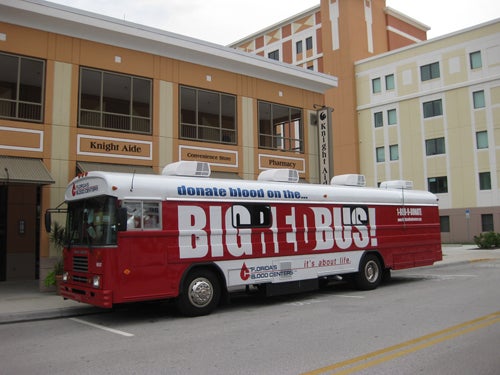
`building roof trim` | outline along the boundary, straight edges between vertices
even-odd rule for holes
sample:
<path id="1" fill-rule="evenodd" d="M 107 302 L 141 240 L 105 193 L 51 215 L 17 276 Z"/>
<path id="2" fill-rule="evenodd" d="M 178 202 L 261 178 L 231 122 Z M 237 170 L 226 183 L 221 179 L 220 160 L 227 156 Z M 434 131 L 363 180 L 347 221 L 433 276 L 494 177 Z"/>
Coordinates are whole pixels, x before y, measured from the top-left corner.
<path id="1" fill-rule="evenodd" d="M 338 78 L 325 74 L 312 71 L 220 45 L 139 24 L 40 0 L 0 0 L 0 21 L 50 32 L 131 49 L 191 63 L 197 64 L 282 84 L 322 94 L 327 90 L 338 86 Z"/>
<path id="2" fill-rule="evenodd" d="M 387 7 L 384 9 L 386 14 L 394 17 L 413 26 L 426 32 L 430 30 L 432 28 L 431 27 L 413 18 L 390 7 Z"/>
<path id="3" fill-rule="evenodd" d="M 378 60 L 396 54 L 409 50 L 423 47 L 423 46 L 441 41 L 441 40 L 451 38 L 466 33 L 486 27 L 488 27 L 500 23 L 500 18 L 497 18 L 486 22 L 453 32 L 440 36 L 430 39 L 406 46 L 370 57 L 356 61 L 354 62 L 354 66 L 361 65 L 368 62 Z"/>
<path id="4" fill-rule="evenodd" d="M 264 35 L 276 29 L 286 25 L 293 21 L 304 17 L 308 15 L 313 14 L 320 10 L 320 6 L 314 6 L 304 11 L 289 17 L 256 32 L 242 38 L 228 45 L 230 47 L 236 48 L 239 45 L 245 42 L 251 41 L 259 36 Z"/>

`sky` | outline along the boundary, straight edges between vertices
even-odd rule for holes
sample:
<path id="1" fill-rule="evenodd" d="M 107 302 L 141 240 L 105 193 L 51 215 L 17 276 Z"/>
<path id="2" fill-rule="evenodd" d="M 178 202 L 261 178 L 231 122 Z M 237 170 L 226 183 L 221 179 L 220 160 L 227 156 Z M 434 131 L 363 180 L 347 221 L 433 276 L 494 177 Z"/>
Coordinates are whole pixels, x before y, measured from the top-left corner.
<path id="1" fill-rule="evenodd" d="M 308 9 L 319 5 L 321 0 L 152 0 L 51 0 L 53 2 L 152 27 L 222 45 L 227 45 Z M 430 27 L 426 36 L 430 39 L 498 18 L 500 17 L 500 0 L 386 0 L 386 5 Z M 261 9 L 266 9 L 265 14 Z"/>

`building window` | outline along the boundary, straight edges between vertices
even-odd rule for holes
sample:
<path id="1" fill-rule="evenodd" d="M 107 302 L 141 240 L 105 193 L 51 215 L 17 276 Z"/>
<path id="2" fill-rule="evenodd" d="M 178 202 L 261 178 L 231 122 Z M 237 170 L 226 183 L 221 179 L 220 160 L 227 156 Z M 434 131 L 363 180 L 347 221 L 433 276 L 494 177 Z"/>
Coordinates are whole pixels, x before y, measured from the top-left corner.
<path id="1" fill-rule="evenodd" d="M 382 127 L 383 125 L 383 113 L 381 112 L 377 112 L 375 113 L 374 114 L 374 125 L 377 129 L 377 127 Z"/>
<path id="2" fill-rule="evenodd" d="M 296 52 L 297 54 L 301 54 L 303 51 L 303 45 L 302 41 L 297 41 L 296 44 Z"/>
<path id="3" fill-rule="evenodd" d="M 377 147 L 376 150 L 376 161 L 379 162 L 384 162 L 385 160 L 385 148 L 383 147 Z"/>
<path id="4" fill-rule="evenodd" d="M 493 218 L 493 214 L 482 214 L 481 217 L 482 232 L 489 232 L 494 231 L 494 225 Z"/>
<path id="5" fill-rule="evenodd" d="M 481 53 L 480 51 L 476 51 L 469 54 L 470 61 L 470 65 L 471 69 L 478 69 L 482 67 L 482 62 Z"/>
<path id="6" fill-rule="evenodd" d="M 308 37 L 308 39 L 307 37 L 305 41 L 306 43 L 306 50 L 312 50 L 313 48 L 313 41 L 312 37 Z"/>
<path id="7" fill-rule="evenodd" d="M 429 156 L 441 154 L 445 154 L 445 139 L 446 138 L 442 137 L 441 138 L 437 138 L 431 139 L 426 140 L 426 155 Z"/>
<path id="8" fill-rule="evenodd" d="M 421 77 L 421 81 L 425 81 L 433 79 L 438 78 L 440 77 L 440 73 L 439 62 L 435 62 L 435 63 L 428 64 L 420 67 Z"/>
<path id="9" fill-rule="evenodd" d="M 279 50 L 276 50 L 268 53 L 268 58 L 271 59 L 278 61 L 279 61 Z"/>
<path id="10" fill-rule="evenodd" d="M 259 147 L 262 148 L 287 151 L 298 152 L 302 153 L 304 151 L 303 146 L 304 141 L 303 136 L 302 109 L 260 101 L 258 105 L 259 133 Z"/>
<path id="11" fill-rule="evenodd" d="M 380 93 L 381 91 L 381 79 L 379 78 L 374 78 L 376 79 L 372 79 L 372 93 Z"/>
<path id="12" fill-rule="evenodd" d="M 180 89 L 180 138 L 217 143 L 236 144 L 236 96 L 216 92 L 181 86 Z"/>
<path id="13" fill-rule="evenodd" d="M 391 145 L 389 146 L 390 152 L 390 160 L 392 161 L 399 160 L 399 148 L 397 144 L 395 145 Z"/>
<path id="14" fill-rule="evenodd" d="M 488 148 L 488 138 L 487 131 L 480 131 L 476 132 L 476 143 L 477 149 L 484 149 Z"/>
<path id="15" fill-rule="evenodd" d="M 484 91 L 483 90 L 479 91 L 473 92 L 473 101 L 474 109 L 483 108 L 485 107 L 485 100 Z"/>
<path id="16" fill-rule="evenodd" d="M 397 114 L 396 109 L 392 109 L 387 111 L 388 121 L 388 125 L 392 125 L 397 124 Z"/>
<path id="17" fill-rule="evenodd" d="M 79 127 L 94 128 L 117 131 L 146 134 L 151 134 L 151 103 L 152 81 L 148 79 L 86 68 L 80 68 L 80 80 Z"/>
<path id="18" fill-rule="evenodd" d="M 393 90 L 395 87 L 394 74 L 390 74 L 385 76 L 385 80 L 386 90 Z"/>
<path id="19" fill-rule="evenodd" d="M 446 175 L 441 177 L 436 177 L 428 178 L 428 190 L 432 193 L 436 194 L 441 193 L 447 193 L 448 191 L 447 183 L 447 179 Z"/>
<path id="20" fill-rule="evenodd" d="M 450 217 L 448 216 L 440 216 L 440 226 L 441 230 L 439 231 L 449 233 L 450 231 Z"/>
<path id="21" fill-rule="evenodd" d="M 423 103 L 423 112 L 424 118 L 439 116 L 443 114 L 442 109 L 442 99 L 437 99 L 439 100 L 435 100 Z"/>
<path id="22" fill-rule="evenodd" d="M 42 122 L 43 118 L 43 100 L 45 69 L 45 61 L 26 57 L 0 53 L 0 118 L 6 118 L 34 122 Z"/>
<path id="23" fill-rule="evenodd" d="M 491 177 L 490 172 L 482 172 L 480 173 L 479 174 L 479 180 L 480 190 L 491 190 Z"/>

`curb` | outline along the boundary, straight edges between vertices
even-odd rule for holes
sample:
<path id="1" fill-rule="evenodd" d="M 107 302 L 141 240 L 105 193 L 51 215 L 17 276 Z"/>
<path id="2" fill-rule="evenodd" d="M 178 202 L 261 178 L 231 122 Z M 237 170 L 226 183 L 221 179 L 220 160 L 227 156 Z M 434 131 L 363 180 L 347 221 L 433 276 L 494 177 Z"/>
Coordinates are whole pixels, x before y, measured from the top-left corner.
<path id="1" fill-rule="evenodd" d="M 0 314 L 0 325 L 5 324 L 18 323 L 42 320 L 46 320 L 62 318 L 79 316 L 97 314 L 108 311 L 90 306 L 88 307 L 80 307 L 58 308 L 34 311 L 15 312 L 11 313 Z"/>

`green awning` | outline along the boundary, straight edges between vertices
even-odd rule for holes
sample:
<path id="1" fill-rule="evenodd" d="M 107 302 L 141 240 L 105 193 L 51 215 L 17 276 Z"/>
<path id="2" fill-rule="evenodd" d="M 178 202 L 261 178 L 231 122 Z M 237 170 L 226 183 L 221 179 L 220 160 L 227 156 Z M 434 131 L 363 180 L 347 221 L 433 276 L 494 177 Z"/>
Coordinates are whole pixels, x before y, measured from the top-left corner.
<path id="1" fill-rule="evenodd" d="M 25 183 L 43 185 L 52 184 L 55 182 L 46 167 L 40 159 L 36 159 L 5 156 L 0 156 L 0 182 L 5 183 Z"/>
<path id="2" fill-rule="evenodd" d="M 155 174 L 155 173 L 152 167 L 146 166 L 123 165 L 119 164 L 96 163 L 92 162 L 77 162 L 77 168 L 82 172 L 96 171 L 115 172 L 127 173 L 148 174 Z"/>

